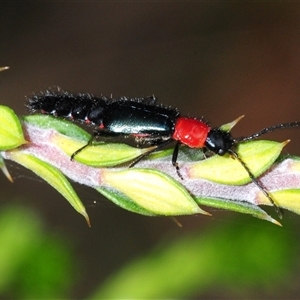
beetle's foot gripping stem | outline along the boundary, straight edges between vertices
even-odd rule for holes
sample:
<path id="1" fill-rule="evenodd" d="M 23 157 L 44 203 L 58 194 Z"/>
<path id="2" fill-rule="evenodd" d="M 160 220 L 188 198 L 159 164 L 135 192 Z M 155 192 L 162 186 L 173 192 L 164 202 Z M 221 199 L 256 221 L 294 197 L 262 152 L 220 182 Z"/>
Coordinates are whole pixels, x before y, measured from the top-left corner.
<path id="1" fill-rule="evenodd" d="M 177 162 L 173 163 L 175 162 L 172 163 L 173 165 L 176 169 L 177 174 L 180 179 L 183 180 L 184 180 L 184 179 L 180 171 L 180 168 Z"/>
<path id="2" fill-rule="evenodd" d="M 134 166 L 143 159 L 152 153 L 156 151 L 157 151 L 158 146 L 157 148 L 157 146 L 153 146 L 147 149 L 150 149 L 146 152 L 142 154 L 136 158 L 130 163 L 128 167 L 130 168 Z"/>
<path id="3" fill-rule="evenodd" d="M 94 134 L 85 145 L 78 149 L 71 155 L 70 160 L 73 161 L 74 157 L 83 150 L 87 147 L 92 145 L 95 138 L 96 134 Z"/>
<path id="4" fill-rule="evenodd" d="M 73 161 L 74 157 L 84 149 L 89 146 L 90 146 L 91 143 L 90 142 L 88 143 L 82 147 L 77 150 L 71 155 L 70 160 Z"/>

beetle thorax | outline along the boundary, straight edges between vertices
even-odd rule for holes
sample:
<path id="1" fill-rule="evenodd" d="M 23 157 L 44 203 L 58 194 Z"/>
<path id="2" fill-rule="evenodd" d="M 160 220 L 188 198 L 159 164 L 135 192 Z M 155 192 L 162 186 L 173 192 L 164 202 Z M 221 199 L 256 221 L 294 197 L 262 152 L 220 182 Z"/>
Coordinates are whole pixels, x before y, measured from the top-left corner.
<path id="1" fill-rule="evenodd" d="M 208 132 L 210 131 L 210 127 L 204 122 L 200 120 L 189 118 L 179 117 L 175 125 L 175 129 L 172 138 L 190 147 L 191 148 L 201 148 L 205 147 L 205 143 L 207 138 Z"/>

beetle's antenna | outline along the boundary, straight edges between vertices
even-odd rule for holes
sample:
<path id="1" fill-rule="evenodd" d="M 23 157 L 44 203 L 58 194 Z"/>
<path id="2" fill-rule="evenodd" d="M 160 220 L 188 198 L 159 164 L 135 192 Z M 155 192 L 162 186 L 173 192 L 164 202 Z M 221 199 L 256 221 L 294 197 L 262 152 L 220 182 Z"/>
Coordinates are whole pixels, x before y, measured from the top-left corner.
<path id="1" fill-rule="evenodd" d="M 244 142 L 242 141 L 247 141 L 258 138 L 260 136 L 274 131 L 283 129 L 300 127 L 300 121 L 294 121 L 296 122 L 282 123 L 278 124 L 273 126 L 267 127 L 261 130 L 256 133 L 246 137 L 242 137 L 235 139 L 234 138 L 235 143 Z"/>
<path id="2" fill-rule="evenodd" d="M 281 220 L 282 218 L 282 212 L 274 200 L 271 196 L 261 184 L 255 177 L 250 170 L 243 160 L 238 156 L 237 152 L 231 149 L 228 150 L 229 153 L 233 158 L 238 160 L 239 162 L 244 168 L 248 174 L 253 183 L 258 187 L 269 200 L 275 208 L 276 212 Z M 299 124 L 300 126 L 300 121 Z"/>

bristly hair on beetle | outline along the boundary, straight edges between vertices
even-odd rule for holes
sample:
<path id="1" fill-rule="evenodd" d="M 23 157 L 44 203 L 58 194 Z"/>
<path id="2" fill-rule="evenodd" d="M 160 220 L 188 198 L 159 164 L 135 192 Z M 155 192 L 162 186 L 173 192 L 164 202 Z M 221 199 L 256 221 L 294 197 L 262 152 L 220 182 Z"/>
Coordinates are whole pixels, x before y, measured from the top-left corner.
<path id="1" fill-rule="evenodd" d="M 136 158 L 129 166 L 132 167 L 152 152 L 160 150 L 171 142 L 176 142 L 172 157 L 172 163 L 176 169 L 178 176 L 182 179 L 177 161 L 179 149 L 179 145 L 183 144 L 191 148 L 204 148 L 215 154 L 222 155 L 228 153 L 232 158 L 237 159 L 246 171 L 254 184 L 258 187 L 275 207 L 280 219 L 282 214 L 278 206 L 272 197 L 252 173 L 249 168 L 239 156 L 235 148 L 237 144 L 255 139 L 262 135 L 276 130 L 296 127 L 300 127 L 300 121 L 279 124 L 265 128 L 247 137 L 233 138 L 227 129 L 210 127 L 207 123 L 200 119 L 181 116 L 177 109 L 157 104 L 154 96 L 135 98 L 122 97 L 118 98 L 108 98 L 104 96 L 97 97 L 87 93 L 74 94 L 59 90 L 57 91 L 47 90 L 47 91 L 36 94 L 28 98 L 27 106 L 31 112 L 38 112 L 82 122 L 95 126 L 95 133 L 91 140 L 83 147 L 74 152 L 71 156 L 72 159 L 85 148 L 93 143 L 95 136 L 116 137 L 133 137 L 138 145 L 147 144 L 152 146 L 149 151 Z M 232 127 L 243 117 L 240 117 L 232 123 Z"/>

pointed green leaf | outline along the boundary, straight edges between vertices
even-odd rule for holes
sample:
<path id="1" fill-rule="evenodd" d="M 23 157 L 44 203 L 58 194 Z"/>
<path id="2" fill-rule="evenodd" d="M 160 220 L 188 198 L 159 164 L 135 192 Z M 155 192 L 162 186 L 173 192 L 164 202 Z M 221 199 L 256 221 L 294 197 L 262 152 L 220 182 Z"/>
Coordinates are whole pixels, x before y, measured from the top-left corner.
<path id="1" fill-rule="evenodd" d="M 64 135 L 88 142 L 91 137 L 92 136 L 80 127 L 73 123 L 67 120 L 65 120 L 51 116 L 46 115 L 36 114 L 37 115 L 33 115 L 25 116 L 24 118 L 25 122 L 30 123 L 28 124 L 39 126 L 37 127 L 48 129 L 53 129 Z"/>
<path id="2" fill-rule="evenodd" d="M 16 151 L 11 151 L 10 154 L 12 159 L 18 163 L 29 169 L 46 181 L 60 193 L 65 197 L 75 210 L 84 216 L 89 225 L 89 218 L 83 205 L 76 193 L 66 178 L 58 169 L 47 163 L 31 155 L 22 152 Z"/>
<path id="3" fill-rule="evenodd" d="M 219 198 L 213 199 L 214 198 L 195 197 L 196 201 L 201 205 L 203 205 L 220 209 L 223 209 L 241 213 L 248 214 L 249 214 L 257 218 L 272 222 L 273 223 L 277 225 L 281 226 L 281 224 L 270 216 L 263 210 L 258 206 L 248 202 L 242 201 L 223 199 Z"/>
<path id="4" fill-rule="evenodd" d="M 129 145 L 118 143 L 97 143 L 97 145 L 92 145 L 87 147 L 78 153 L 73 159 L 77 161 L 86 165 L 98 167 L 102 167 L 113 166 L 126 162 L 130 161 L 144 153 L 150 149 L 148 148 L 142 148 L 144 149 L 129 146 Z M 69 157 L 76 151 L 82 147 L 86 145 L 86 142 L 82 142 L 60 134 L 54 134 L 52 138 L 52 142 L 65 152 Z"/>
<path id="5" fill-rule="evenodd" d="M 22 127 L 18 117 L 16 115 L 13 110 L 12 110 L 8 107 L 0 105 L 0 150 L 8 150 L 16 148 L 21 145 L 25 143 L 26 143 L 26 141 L 24 137 Z"/>
<path id="6" fill-rule="evenodd" d="M 234 185 L 242 185 L 251 181 L 250 177 L 240 162 L 232 158 L 227 154 L 223 156 L 215 155 L 212 157 L 193 164 L 189 166 L 189 178 L 200 178 L 223 184 Z M 260 140 L 250 142 L 240 143 L 237 148 L 238 155 L 251 171 L 254 176 L 256 177 L 268 170 L 278 157 L 286 143 L 287 142 L 280 143 L 272 141 Z"/>
<path id="7" fill-rule="evenodd" d="M 219 129 L 226 132 L 230 132 L 233 127 L 245 116 L 243 115 L 239 117 L 233 121 L 229 123 L 222 125 Z"/>
<path id="8" fill-rule="evenodd" d="M 7 178 L 10 182 L 13 182 L 13 180 L 5 164 L 3 157 L 0 154 L 0 167 L 2 171 Z"/>
<path id="9" fill-rule="evenodd" d="M 184 187 L 171 177 L 161 172 L 151 169 L 145 169 L 136 168 L 117 171 L 108 169 L 103 171 L 103 183 L 116 190 L 122 193 L 129 198 L 139 206 L 151 213 L 168 216 L 185 215 L 200 213 L 208 214 L 199 208 L 199 207 Z"/>
<path id="10" fill-rule="evenodd" d="M 271 194 L 272 197 L 279 207 L 289 210 L 295 213 L 300 214 L 300 189 L 286 189 L 277 191 L 273 191 Z M 258 204 L 271 205 L 267 198 L 261 193 L 259 195 Z"/>
<path id="11" fill-rule="evenodd" d="M 150 216 L 155 216 L 157 215 L 139 206 L 133 201 L 124 194 L 110 188 L 102 187 L 97 187 L 96 190 L 108 199 L 115 203 L 117 205 L 129 211 L 143 215 Z"/>

